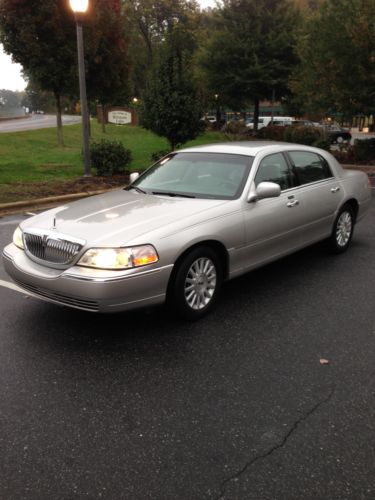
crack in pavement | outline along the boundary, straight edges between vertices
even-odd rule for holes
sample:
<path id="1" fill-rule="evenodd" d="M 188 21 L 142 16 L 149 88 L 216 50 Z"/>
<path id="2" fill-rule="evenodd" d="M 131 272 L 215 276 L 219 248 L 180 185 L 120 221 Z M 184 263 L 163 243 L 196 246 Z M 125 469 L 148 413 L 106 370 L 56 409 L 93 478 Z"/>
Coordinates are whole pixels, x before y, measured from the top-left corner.
<path id="1" fill-rule="evenodd" d="M 317 403 L 307 412 L 298 419 L 290 428 L 279 443 L 275 445 L 263 454 L 255 456 L 252 460 L 246 463 L 243 468 L 236 473 L 231 476 L 223 481 L 220 486 L 220 495 L 214 500 L 220 500 L 224 499 L 225 491 L 227 484 L 233 481 L 237 481 L 241 475 L 247 471 L 253 464 L 262 459 L 269 457 L 275 451 L 281 448 L 283 448 L 286 443 L 292 434 L 296 431 L 300 424 L 307 420 L 308 418 L 318 410 L 320 406 L 330 401 L 335 391 L 335 388 L 333 388 L 325 399 L 321 400 Z"/>

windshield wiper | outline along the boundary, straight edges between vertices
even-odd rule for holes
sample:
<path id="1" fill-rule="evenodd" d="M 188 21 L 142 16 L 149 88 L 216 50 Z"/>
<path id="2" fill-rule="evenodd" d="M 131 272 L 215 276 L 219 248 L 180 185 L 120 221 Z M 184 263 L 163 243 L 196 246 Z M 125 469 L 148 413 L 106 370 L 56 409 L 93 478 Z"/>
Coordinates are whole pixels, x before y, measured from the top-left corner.
<path id="1" fill-rule="evenodd" d="M 173 197 L 194 198 L 197 198 L 193 195 L 190 195 L 178 193 L 170 192 L 153 191 L 152 194 L 157 195 L 163 195 Z"/>
<path id="2" fill-rule="evenodd" d="M 147 194 L 147 192 L 136 186 L 131 185 L 124 189 L 128 190 L 133 189 L 140 193 L 145 194 Z"/>

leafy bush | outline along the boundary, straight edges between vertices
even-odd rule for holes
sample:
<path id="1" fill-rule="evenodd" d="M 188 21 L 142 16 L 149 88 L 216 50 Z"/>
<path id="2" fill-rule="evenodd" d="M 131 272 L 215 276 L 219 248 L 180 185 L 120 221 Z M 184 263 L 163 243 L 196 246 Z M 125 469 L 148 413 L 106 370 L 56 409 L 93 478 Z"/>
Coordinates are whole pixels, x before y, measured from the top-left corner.
<path id="1" fill-rule="evenodd" d="M 278 126 L 273 126 L 269 125 L 269 126 L 264 127 L 257 131 L 256 136 L 260 139 L 271 140 L 280 141 L 284 141 L 285 139 L 284 140 L 285 129 L 290 127 Z"/>
<path id="2" fill-rule="evenodd" d="M 337 160 L 342 164 L 351 164 L 355 163 L 354 154 L 354 147 L 350 145 L 346 145 L 346 147 L 342 147 L 337 150 L 332 151 L 332 153 Z"/>
<path id="3" fill-rule="evenodd" d="M 375 159 L 375 138 L 365 139 L 361 140 L 356 138 L 353 149 L 354 157 L 355 161 L 362 162 L 373 162 Z"/>
<path id="4" fill-rule="evenodd" d="M 153 163 L 155 163 L 171 152 L 167 150 L 161 150 L 153 153 L 152 153 L 150 158 Z"/>
<path id="5" fill-rule="evenodd" d="M 320 138 L 313 143 L 312 146 L 315 147 L 326 150 L 326 151 L 330 151 L 330 144 L 329 140 L 322 138 Z"/>
<path id="6" fill-rule="evenodd" d="M 306 126 L 289 126 L 285 128 L 284 139 L 285 141 L 299 144 L 308 145 L 313 145 L 319 141 L 324 140 L 324 135 L 322 130 L 318 128 L 314 127 Z"/>
<path id="7" fill-rule="evenodd" d="M 111 175 L 124 173 L 127 166 L 128 166 L 132 159 L 131 151 L 125 148 L 120 141 L 115 141 L 101 140 L 101 142 L 96 143 L 92 143 L 90 148 L 92 165 L 96 170 L 98 176 L 111 176 Z"/>
<path id="8" fill-rule="evenodd" d="M 252 135 L 252 131 L 248 128 L 244 122 L 238 121 L 229 121 L 222 127 L 221 131 L 227 135 L 228 139 L 235 141 L 236 140 L 247 140 Z"/>

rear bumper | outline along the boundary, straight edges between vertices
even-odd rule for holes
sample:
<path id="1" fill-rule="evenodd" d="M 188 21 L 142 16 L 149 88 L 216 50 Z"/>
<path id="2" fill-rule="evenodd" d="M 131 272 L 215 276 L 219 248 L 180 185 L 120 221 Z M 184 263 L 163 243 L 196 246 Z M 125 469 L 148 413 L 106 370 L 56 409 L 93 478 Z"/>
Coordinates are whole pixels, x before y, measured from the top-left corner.
<path id="1" fill-rule="evenodd" d="M 165 301 L 167 287 L 173 265 L 150 269 L 142 269 L 117 272 L 107 272 L 107 276 L 101 271 L 83 269 L 76 266 L 64 271 L 53 269 L 38 265 L 27 257 L 24 251 L 11 244 L 3 250 L 3 257 L 5 269 L 11 278 L 21 287 L 37 298 L 51 302 L 93 312 L 114 312 L 125 311 L 160 304 Z"/>

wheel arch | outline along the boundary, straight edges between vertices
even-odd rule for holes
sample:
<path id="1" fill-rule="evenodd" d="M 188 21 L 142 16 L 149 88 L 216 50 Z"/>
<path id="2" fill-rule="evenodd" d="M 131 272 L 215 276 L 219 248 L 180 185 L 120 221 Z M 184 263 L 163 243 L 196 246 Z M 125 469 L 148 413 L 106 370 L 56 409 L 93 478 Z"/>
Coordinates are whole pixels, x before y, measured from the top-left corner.
<path id="1" fill-rule="evenodd" d="M 358 213 L 359 209 L 359 205 L 358 201 L 354 198 L 349 198 L 351 199 L 346 200 L 340 208 L 340 210 L 339 210 L 340 212 L 345 205 L 349 205 L 352 209 L 354 214 L 354 221 L 355 223 Z"/>
<path id="2" fill-rule="evenodd" d="M 229 274 L 229 254 L 224 244 L 217 240 L 208 239 L 197 242 L 185 249 L 177 258 L 174 263 L 173 270 L 170 277 L 169 282 L 168 289 L 173 280 L 175 275 L 180 264 L 186 256 L 188 254 L 195 249 L 201 247 L 208 247 L 215 251 L 219 258 L 222 265 L 223 275 L 224 280 L 228 278 Z"/>

